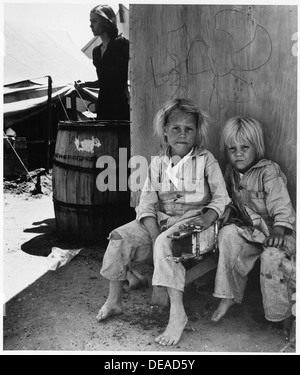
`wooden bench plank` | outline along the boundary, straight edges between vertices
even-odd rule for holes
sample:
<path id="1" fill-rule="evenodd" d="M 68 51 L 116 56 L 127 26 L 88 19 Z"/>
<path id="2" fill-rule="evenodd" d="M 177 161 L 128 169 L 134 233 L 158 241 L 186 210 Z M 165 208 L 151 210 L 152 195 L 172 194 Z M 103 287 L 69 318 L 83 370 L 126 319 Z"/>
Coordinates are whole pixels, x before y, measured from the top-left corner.
<path id="1" fill-rule="evenodd" d="M 186 272 L 185 287 L 194 281 L 217 267 L 217 263 L 214 256 L 210 256 L 205 259 L 199 262 L 194 266 Z"/>

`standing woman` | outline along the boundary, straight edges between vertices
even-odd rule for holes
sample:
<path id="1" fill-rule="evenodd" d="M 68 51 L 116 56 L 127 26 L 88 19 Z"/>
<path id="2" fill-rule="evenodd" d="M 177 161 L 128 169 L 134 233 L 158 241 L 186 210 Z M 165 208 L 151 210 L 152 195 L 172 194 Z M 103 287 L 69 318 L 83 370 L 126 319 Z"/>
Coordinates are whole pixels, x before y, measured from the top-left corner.
<path id="1" fill-rule="evenodd" d="M 96 68 L 98 80 L 93 82 L 86 82 L 78 81 L 75 86 L 77 88 L 85 87 L 100 88 L 96 107 L 97 117 L 98 120 L 130 120 L 129 110 L 128 79 L 129 45 L 129 41 L 125 38 L 118 34 L 116 16 L 112 8 L 107 5 L 98 5 L 91 10 L 90 15 L 90 26 L 94 35 L 101 37 L 102 43 L 93 49 L 93 63 Z"/>

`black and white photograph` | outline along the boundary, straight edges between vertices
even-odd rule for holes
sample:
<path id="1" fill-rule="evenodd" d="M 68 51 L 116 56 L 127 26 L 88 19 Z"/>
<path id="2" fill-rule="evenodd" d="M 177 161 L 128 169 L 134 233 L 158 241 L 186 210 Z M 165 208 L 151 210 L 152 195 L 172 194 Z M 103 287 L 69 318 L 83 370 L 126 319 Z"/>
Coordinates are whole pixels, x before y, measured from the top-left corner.
<path id="1" fill-rule="evenodd" d="M 103 354 L 100 370 L 144 371 L 151 370 L 200 370 L 200 355 L 297 355 L 296 296 L 297 199 L 298 3 L 169 1 L 164 2 L 70 1 L 8 1 L 2 1 L 2 128 L 2 264 L 3 334 L 1 355 Z"/>

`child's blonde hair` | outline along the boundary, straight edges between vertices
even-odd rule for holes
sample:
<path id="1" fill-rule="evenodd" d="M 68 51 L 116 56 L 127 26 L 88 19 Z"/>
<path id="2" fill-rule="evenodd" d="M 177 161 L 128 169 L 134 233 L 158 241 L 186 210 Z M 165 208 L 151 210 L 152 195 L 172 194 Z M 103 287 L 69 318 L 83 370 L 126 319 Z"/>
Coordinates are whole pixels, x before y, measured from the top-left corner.
<path id="1" fill-rule="evenodd" d="M 177 109 L 181 110 L 183 112 L 191 114 L 195 116 L 196 122 L 196 126 L 197 130 L 196 137 L 195 146 L 199 147 L 204 145 L 207 141 L 207 137 L 208 123 L 207 124 L 208 115 L 197 106 L 196 103 L 189 99 L 183 98 L 177 98 L 169 101 L 164 104 L 162 108 L 158 111 L 154 119 L 153 128 L 154 126 L 154 133 L 158 136 L 160 140 L 160 145 L 162 149 L 168 146 L 168 142 L 164 133 L 164 126 L 168 124 L 169 117 L 172 112 Z"/>
<path id="2" fill-rule="evenodd" d="M 261 123 L 254 118 L 237 116 L 227 120 L 221 136 L 220 143 L 220 150 L 222 155 L 226 158 L 226 147 L 231 147 L 232 143 L 235 142 L 241 145 L 244 141 L 249 142 L 255 146 L 258 160 L 264 157 L 265 149 L 263 133 Z"/>

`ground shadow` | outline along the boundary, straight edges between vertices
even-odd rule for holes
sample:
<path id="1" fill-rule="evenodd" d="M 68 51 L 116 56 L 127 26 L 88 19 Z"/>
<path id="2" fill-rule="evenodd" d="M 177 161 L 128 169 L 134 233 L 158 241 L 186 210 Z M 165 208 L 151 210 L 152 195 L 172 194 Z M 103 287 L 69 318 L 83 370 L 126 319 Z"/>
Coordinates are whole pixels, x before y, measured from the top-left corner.
<path id="1" fill-rule="evenodd" d="M 37 222 L 32 223 L 33 227 L 34 225 L 35 227 L 24 229 L 24 233 L 46 233 L 53 230 L 54 227 L 55 229 L 55 219 L 53 218 L 49 219 L 47 219 Z"/>
<path id="2" fill-rule="evenodd" d="M 21 250 L 28 254 L 38 256 L 47 257 L 51 252 L 53 247 L 57 247 L 63 249 L 77 249 L 82 247 L 89 248 L 102 248 L 107 246 L 107 239 L 104 238 L 99 240 L 97 243 L 93 243 L 85 241 L 75 240 L 64 238 L 57 231 L 55 219 L 51 218 L 52 219 L 47 219 L 37 222 L 32 223 L 33 227 L 24 229 L 24 233 L 35 233 L 39 234 L 39 235 L 26 242 L 21 245 Z"/>

